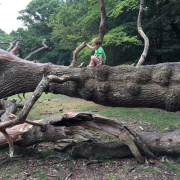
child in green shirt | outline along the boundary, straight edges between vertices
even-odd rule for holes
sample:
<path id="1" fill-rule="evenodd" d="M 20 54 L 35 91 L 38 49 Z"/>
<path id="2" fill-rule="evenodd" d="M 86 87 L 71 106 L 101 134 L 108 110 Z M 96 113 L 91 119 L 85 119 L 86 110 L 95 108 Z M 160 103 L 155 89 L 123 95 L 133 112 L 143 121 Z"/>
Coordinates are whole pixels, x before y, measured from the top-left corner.
<path id="1" fill-rule="evenodd" d="M 95 66 L 99 67 L 101 65 L 105 64 L 106 58 L 105 52 L 104 51 L 102 47 L 101 48 L 102 43 L 100 39 L 96 38 L 92 40 L 92 46 L 86 43 L 86 45 L 89 49 L 94 50 L 95 50 L 95 55 L 91 56 L 91 60 L 89 65 L 87 66 Z"/>

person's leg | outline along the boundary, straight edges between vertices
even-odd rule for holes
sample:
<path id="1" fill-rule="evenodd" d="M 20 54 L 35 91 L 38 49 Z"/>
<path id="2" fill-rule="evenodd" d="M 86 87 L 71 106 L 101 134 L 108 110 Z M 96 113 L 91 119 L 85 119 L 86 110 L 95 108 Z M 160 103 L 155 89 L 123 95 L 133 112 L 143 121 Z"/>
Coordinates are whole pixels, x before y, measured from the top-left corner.
<path id="1" fill-rule="evenodd" d="M 94 54 L 92 57 L 91 55 L 91 60 L 95 67 L 97 64 L 98 60 Z"/>
<path id="2" fill-rule="evenodd" d="M 91 60 L 89 65 L 87 66 L 96 66 L 97 64 L 98 59 L 97 59 L 95 55 L 93 55 L 92 57 L 91 55 Z"/>

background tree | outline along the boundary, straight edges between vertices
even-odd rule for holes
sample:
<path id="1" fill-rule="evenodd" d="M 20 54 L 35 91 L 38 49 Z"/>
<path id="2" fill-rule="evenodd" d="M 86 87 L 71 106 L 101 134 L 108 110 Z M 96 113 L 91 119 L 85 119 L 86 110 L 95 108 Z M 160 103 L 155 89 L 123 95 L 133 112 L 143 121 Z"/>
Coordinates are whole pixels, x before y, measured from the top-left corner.
<path id="1" fill-rule="evenodd" d="M 13 37 L 10 35 L 6 33 L 1 29 L 0 30 L 0 42 L 12 42 L 13 41 Z M 9 45 L 10 44 L 1 44 L 0 47 L 2 49 L 6 49 L 4 50 L 8 49 Z"/>
<path id="2" fill-rule="evenodd" d="M 30 48 L 35 47 L 40 47 L 44 38 L 51 38 L 51 51 L 44 51 L 34 56 L 30 60 L 38 59 L 41 62 L 45 62 L 50 61 L 56 64 L 60 64 L 69 65 L 72 59 L 73 50 L 84 41 L 90 43 L 92 39 L 99 36 L 99 30 L 100 14 L 99 1 L 91 0 L 85 1 L 79 0 L 70 1 L 72 0 L 63 1 L 53 0 L 49 1 L 45 0 L 32 0 L 25 10 L 20 11 L 21 16 L 17 17 L 24 22 L 26 29 L 19 28 L 17 31 L 14 31 L 10 34 L 15 38 L 12 40 L 23 38 L 24 41 Z M 123 1 L 113 0 L 105 0 L 106 12 L 107 17 L 106 22 L 106 35 L 104 36 L 103 47 L 105 49 L 107 57 L 107 65 L 115 66 L 116 65 L 137 63 L 144 46 L 144 41 L 138 33 L 137 30 L 137 18 L 139 10 L 139 0 L 127 0 Z M 179 13 L 180 0 L 157 0 L 155 1 L 145 1 L 143 12 L 142 25 L 143 30 L 149 38 L 150 42 L 149 52 L 145 62 L 145 64 L 153 64 L 166 62 L 179 61 L 180 35 L 180 11 Z M 92 51 L 86 48 L 81 52 L 79 53 L 78 64 L 85 61 L 85 65 L 89 63 L 89 58 L 92 53 Z M 26 52 L 24 58 L 30 52 Z"/>
<path id="3" fill-rule="evenodd" d="M 49 18 L 51 14 L 55 13 L 54 9 L 60 6 L 60 1 L 56 0 L 50 0 L 52 1 L 44 0 L 33 0 L 27 5 L 26 9 L 19 11 L 20 15 L 17 19 L 19 19 L 24 22 L 25 29 L 21 28 L 20 28 L 16 31 L 12 31 L 11 34 L 14 38 L 14 39 L 18 39 L 20 38 L 24 40 L 23 44 L 27 45 L 30 49 L 33 48 L 38 48 L 42 46 L 42 39 L 47 38 L 45 39 L 49 39 L 51 38 L 52 28 L 47 25 L 48 22 L 49 24 Z M 32 60 L 36 59 L 40 61 L 41 62 L 49 62 L 49 61 L 55 64 L 62 64 L 69 65 L 70 61 L 70 51 L 67 51 L 57 47 L 57 42 L 55 39 L 50 45 L 50 50 L 43 50 L 43 51 L 36 54 L 29 59 Z M 23 57 L 25 57 L 31 52 L 27 51 L 26 51 Z"/>

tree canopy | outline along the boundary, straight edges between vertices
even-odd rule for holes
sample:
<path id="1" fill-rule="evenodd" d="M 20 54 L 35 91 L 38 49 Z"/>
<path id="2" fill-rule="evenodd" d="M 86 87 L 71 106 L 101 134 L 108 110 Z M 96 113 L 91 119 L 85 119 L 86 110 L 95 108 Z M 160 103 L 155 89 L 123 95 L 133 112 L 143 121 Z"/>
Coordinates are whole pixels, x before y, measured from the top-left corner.
<path id="1" fill-rule="evenodd" d="M 100 20 L 100 14 L 99 1 L 91 0 L 65 0 L 67 1 L 59 0 L 33 0 L 27 5 L 26 9 L 19 11 L 20 15 L 18 19 L 23 21 L 25 28 L 26 29 L 20 28 L 16 31 L 12 31 L 9 36 L 13 40 L 21 38 L 28 47 L 32 48 L 41 46 L 43 37 L 51 40 L 50 50 L 45 50 L 33 56 L 31 60 L 37 59 L 41 62 L 50 62 L 61 65 L 69 65 L 72 58 L 72 53 L 78 45 L 85 41 L 90 43 L 93 38 L 98 37 L 98 33 Z M 113 66 L 123 64 L 128 64 L 137 63 L 142 52 L 144 42 L 137 30 L 137 20 L 140 1 L 138 0 L 127 0 L 123 1 L 111 0 L 105 0 L 106 13 L 107 17 L 106 24 L 106 34 L 104 37 L 103 47 L 105 50 L 107 56 L 107 60 L 106 64 Z M 180 6 L 180 0 L 157 0 L 155 1 L 145 1 L 143 12 L 142 27 L 149 39 L 150 43 L 149 52 L 145 62 L 145 64 L 153 64 L 167 62 L 178 62 L 180 55 L 180 14 L 179 10 Z M 85 66 L 89 62 L 90 56 L 93 52 L 87 48 L 79 53 L 78 63 L 85 62 Z M 24 57 L 30 52 L 26 51 Z"/>

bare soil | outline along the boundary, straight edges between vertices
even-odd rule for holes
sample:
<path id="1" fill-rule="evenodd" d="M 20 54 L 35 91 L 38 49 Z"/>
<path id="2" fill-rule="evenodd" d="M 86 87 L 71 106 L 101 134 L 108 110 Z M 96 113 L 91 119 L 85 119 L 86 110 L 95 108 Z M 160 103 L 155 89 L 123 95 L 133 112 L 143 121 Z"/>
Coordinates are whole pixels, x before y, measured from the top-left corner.
<path id="1" fill-rule="evenodd" d="M 165 161 L 174 166 L 177 159 L 174 159 L 174 157 L 159 157 L 159 160 L 147 160 L 147 163 L 143 165 L 137 164 L 135 158 L 113 159 L 108 160 L 96 161 L 90 165 L 86 165 L 91 161 L 87 159 L 72 159 L 69 154 L 66 153 L 52 152 L 53 147 L 59 146 L 56 144 L 49 143 L 47 144 L 39 144 L 35 147 L 23 148 L 18 148 L 17 150 L 18 158 L 9 159 L 7 154 L 4 153 L 0 154 L 0 179 L 9 179 L 28 180 L 51 179 L 74 180 L 135 180 L 133 179 L 142 180 L 175 180 L 179 179 L 179 173 L 171 169 L 166 165 Z M 140 121 L 133 120 L 129 122 L 123 121 L 120 117 L 119 119 L 114 119 L 123 123 L 127 125 L 131 128 L 138 132 L 145 131 L 152 131 L 154 127 L 152 127 L 146 123 L 143 127 L 138 125 Z"/>
<path id="2" fill-rule="evenodd" d="M 180 161 L 180 157 L 169 157 L 165 156 L 161 157 L 157 160 L 148 159 L 145 165 L 137 164 L 135 158 L 131 157 L 132 158 L 115 159 L 95 161 L 93 163 L 89 164 L 91 161 L 88 159 L 72 159 L 69 154 L 53 151 L 53 148 L 59 145 L 56 143 L 42 143 L 35 146 L 30 147 L 26 148 L 17 148 L 16 151 L 17 157 L 10 159 L 8 155 L 7 156 L 8 149 L 0 151 L 0 179 L 4 180 L 6 179 L 15 180 L 13 179 L 22 180 L 38 180 L 42 179 L 55 180 L 57 179 L 62 180 L 176 180 L 180 179 L 180 166 L 179 168 Z M 149 125 L 151 124 L 138 121 L 137 120 L 125 121 L 121 118 L 111 118 L 126 125 L 132 129 L 137 132 L 146 132 L 155 131 L 157 128 Z M 42 113 L 51 114 L 53 113 L 49 111 L 47 111 Z"/>

